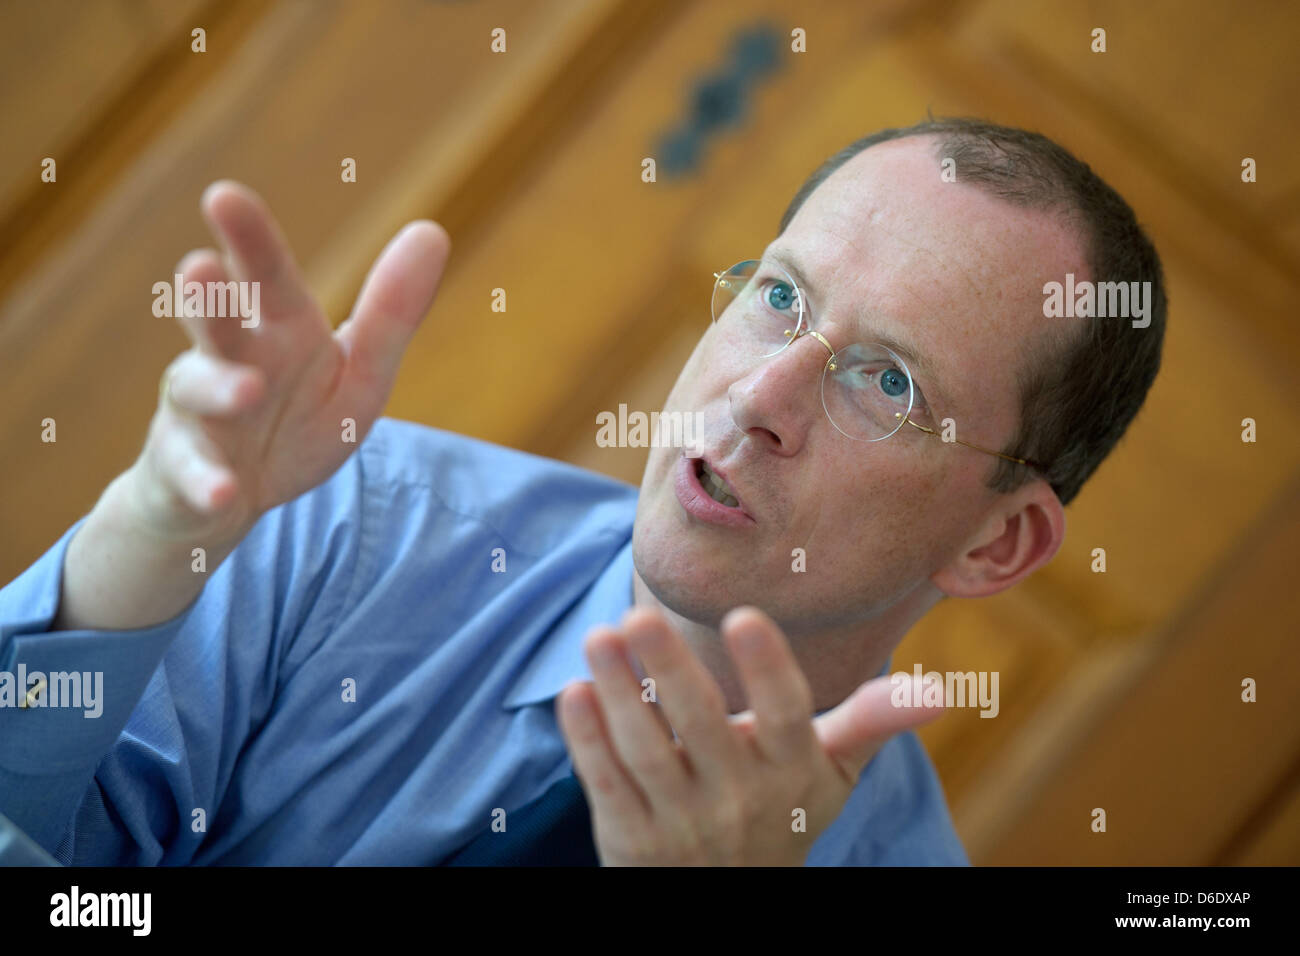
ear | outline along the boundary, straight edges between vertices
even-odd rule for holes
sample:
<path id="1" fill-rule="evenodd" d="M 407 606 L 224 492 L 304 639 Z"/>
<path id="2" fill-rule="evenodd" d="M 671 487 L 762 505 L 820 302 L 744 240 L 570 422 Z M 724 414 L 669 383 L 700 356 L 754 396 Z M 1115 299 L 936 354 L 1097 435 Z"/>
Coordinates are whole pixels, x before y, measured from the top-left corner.
<path id="1" fill-rule="evenodd" d="M 984 523 L 955 559 L 931 576 L 931 582 L 946 595 L 956 597 L 985 597 L 1005 590 L 1047 563 L 1055 554 L 1063 541 L 1065 530 L 1065 516 L 1060 500 L 1047 482 L 1040 479 L 1031 482 L 1011 494 L 1002 496 L 995 502 Z"/>

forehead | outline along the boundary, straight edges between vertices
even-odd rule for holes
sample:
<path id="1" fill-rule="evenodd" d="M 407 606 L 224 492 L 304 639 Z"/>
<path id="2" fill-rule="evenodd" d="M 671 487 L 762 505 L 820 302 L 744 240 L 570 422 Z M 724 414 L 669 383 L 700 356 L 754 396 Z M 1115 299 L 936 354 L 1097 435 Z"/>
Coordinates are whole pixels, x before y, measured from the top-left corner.
<path id="1" fill-rule="evenodd" d="M 787 251 L 805 271 L 815 318 L 857 336 L 878 332 L 912 344 L 957 412 L 995 402 L 1002 413 L 1017 415 L 1019 359 L 1060 340 L 1065 328 L 1042 316 L 1043 284 L 1072 271 L 1079 279 L 1086 270 L 1075 234 L 1058 214 L 1014 206 L 972 185 L 944 180 L 934 138 L 912 137 L 873 146 L 850 159 L 813 192 L 769 251 Z"/>

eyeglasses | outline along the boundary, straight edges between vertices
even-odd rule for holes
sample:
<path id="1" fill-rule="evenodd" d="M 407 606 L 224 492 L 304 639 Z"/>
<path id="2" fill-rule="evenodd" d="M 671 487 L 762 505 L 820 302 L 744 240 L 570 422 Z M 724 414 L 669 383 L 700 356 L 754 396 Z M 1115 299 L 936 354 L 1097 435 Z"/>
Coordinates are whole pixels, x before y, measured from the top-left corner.
<path id="1" fill-rule="evenodd" d="M 834 428 L 854 441 L 875 442 L 891 437 L 906 424 L 937 438 L 940 432 L 914 420 L 924 407 L 905 361 L 886 345 L 855 343 L 837 351 L 812 325 L 811 313 L 806 295 L 783 268 L 770 260 L 743 260 L 722 273 L 716 273 L 711 305 L 714 324 L 741 353 L 758 358 L 770 358 L 804 335 L 811 335 L 827 348 L 829 355 L 822 374 L 821 393 L 823 407 Z M 1003 459 L 1035 468 L 1039 465 L 952 437 L 951 441 Z"/>

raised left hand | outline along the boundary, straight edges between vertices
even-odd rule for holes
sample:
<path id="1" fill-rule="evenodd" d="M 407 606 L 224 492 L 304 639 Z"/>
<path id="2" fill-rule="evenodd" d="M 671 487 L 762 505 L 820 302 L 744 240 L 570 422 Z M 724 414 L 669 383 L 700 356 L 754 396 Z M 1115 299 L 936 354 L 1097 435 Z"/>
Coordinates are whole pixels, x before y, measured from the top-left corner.
<path id="1" fill-rule="evenodd" d="M 887 676 L 867 681 L 835 708 L 815 718 L 812 692 L 782 632 L 768 616 L 754 608 L 738 608 L 727 615 L 720 628 L 751 709 L 729 716 L 721 688 L 660 611 L 634 607 L 618 628 L 596 627 L 586 637 L 585 650 L 594 681 L 570 683 L 557 698 L 558 721 L 591 809 L 596 845 L 603 865 L 802 865 L 817 836 L 837 818 L 865 766 L 891 736 L 940 716 L 943 706 L 894 706 L 896 686 Z M 653 678 L 658 705 L 649 701 L 628 654 L 639 660 L 647 677 Z"/>

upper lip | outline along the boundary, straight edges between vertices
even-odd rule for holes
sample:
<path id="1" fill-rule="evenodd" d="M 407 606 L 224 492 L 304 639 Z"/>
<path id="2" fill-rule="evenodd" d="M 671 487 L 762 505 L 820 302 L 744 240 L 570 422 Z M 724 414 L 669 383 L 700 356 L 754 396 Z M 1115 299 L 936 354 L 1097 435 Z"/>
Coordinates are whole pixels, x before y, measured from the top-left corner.
<path id="1" fill-rule="evenodd" d="M 734 482 L 729 473 L 717 465 L 714 459 L 707 455 L 700 455 L 699 457 L 712 472 L 726 484 L 737 501 L 737 505 L 740 510 L 752 519 L 753 515 L 748 511 L 741 491 Z"/>

